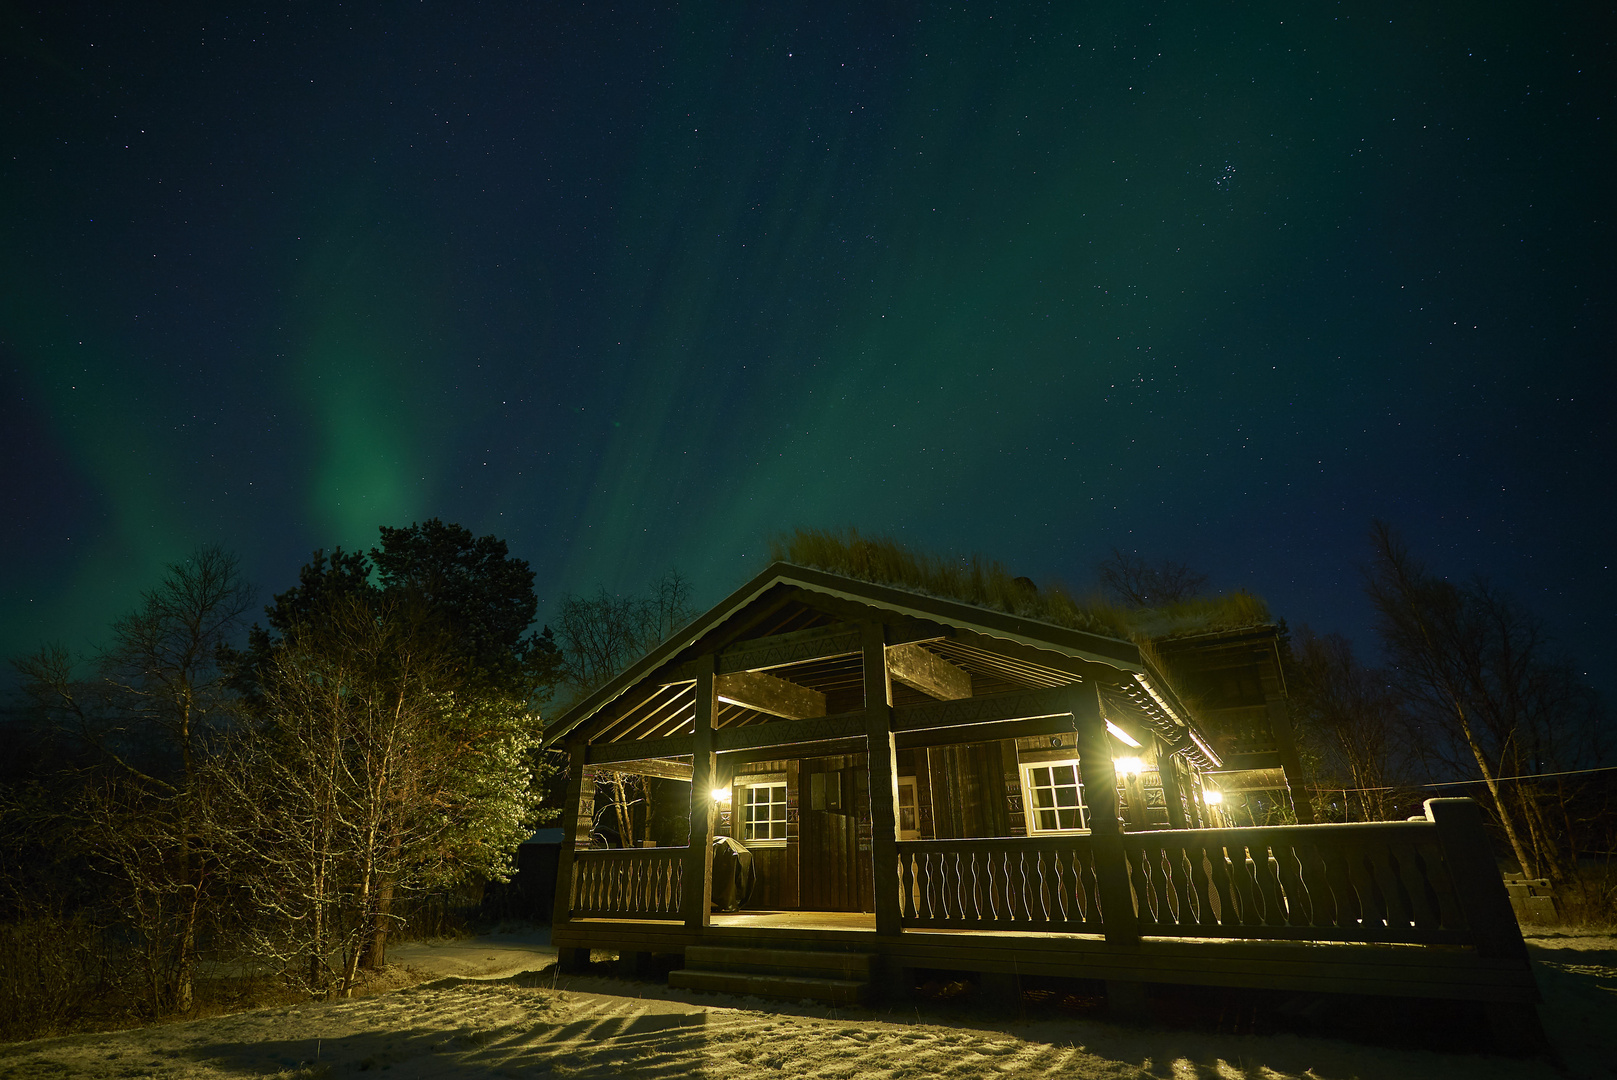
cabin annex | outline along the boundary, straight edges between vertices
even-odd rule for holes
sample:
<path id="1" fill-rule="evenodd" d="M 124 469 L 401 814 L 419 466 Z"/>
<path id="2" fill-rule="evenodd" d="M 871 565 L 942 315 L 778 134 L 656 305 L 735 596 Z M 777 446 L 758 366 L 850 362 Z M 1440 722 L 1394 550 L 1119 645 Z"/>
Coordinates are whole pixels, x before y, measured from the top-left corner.
<path id="1" fill-rule="evenodd" d="M 1176 643 L 1158 653 L 1126 641 L 788 564 L 775 564 L 548 727 L 546 744 L 567 750 L 570 767 L 552 935 L 565 969 L 587 961 L 590 949 L 684 955 L 674 985 L 845 1001 L 905 992 L 921 970 L 969 971 L 1002 983 L 1029 974 L 1102 980 L 1116 1001 L 1138 1001 L 1153 982 L 1462 998 L 1530 1014 L 1538 992 L 1475 806 L 1467 800 L 1433 800 L 1423 821 L 1312 826 L 1286 717 L 1271 626 Z M 751 851 L 757 885 L 740 911 L 713 910 L 713 837 L 729 836 Z M 1255 826 L 1219 796 L 1261 793 L 1299 824 Z M 1176 695 L 1159 662 L 1205 711 L 1205 720 Z"/>

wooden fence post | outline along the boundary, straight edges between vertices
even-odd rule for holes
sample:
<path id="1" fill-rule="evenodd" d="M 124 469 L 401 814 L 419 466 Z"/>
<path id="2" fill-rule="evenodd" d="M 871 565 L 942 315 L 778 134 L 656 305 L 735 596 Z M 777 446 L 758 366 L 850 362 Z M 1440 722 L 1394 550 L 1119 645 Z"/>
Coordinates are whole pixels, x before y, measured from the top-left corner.
<path id="1" fill-rule="evenodd" d="M 713 655 L 702 659 L 703 669 L 697 674 L 693 744 L 693 770 L 691 782 L 689 840 L 684 860 L 682 910 L 686 927 L 699 929 L 711 925 L 712 865 L 712 850 L 715 811 L 712 791 L 717 765 L 714 747 L 713 722 L 716 705 L 716 684 Z"/>
<path id="2" fill-rule="evenodd" d="M 1473 935 L 1477 957 L 1517 961 L 1531 972 L 1531 961 L 1487 836 L 1480 807 L 1470 798 L 1440 798 L 1425 801 L 1426 817 L 1436 825 L 1444 857 L 1458 901 Z M 1494 1048 L 1506 1054 L 1538 1053 L 1549 1045 L 1536 1006 L 1529 1003 L 1483 1002 L 1483 1011 Z"/>
<path id="3" fill-rule="evenodd" d="M 1436 825 L 1445 861 L 1458 899 L 1474 938 L 1478 957 L 1528 960 L 1526 947 L 1490 846 L 1479 805 L 1469 798 L 1438 798 L 1425 801 L 1426 817 Z"/>

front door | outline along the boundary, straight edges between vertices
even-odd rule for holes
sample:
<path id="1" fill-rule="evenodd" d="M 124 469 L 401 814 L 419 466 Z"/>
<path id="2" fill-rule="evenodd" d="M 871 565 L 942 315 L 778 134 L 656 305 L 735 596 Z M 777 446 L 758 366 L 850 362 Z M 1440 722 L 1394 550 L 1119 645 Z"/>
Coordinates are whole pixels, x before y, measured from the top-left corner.
<path id="1" fill-rule="evenodd" d="M 871 863 L 871 826 L 866 754 L 860 754 L 805 759 L 801 762 L 799 804 L 800 830 L 800 885 L 801 909 L 809 911 L 874 911 Z"/>

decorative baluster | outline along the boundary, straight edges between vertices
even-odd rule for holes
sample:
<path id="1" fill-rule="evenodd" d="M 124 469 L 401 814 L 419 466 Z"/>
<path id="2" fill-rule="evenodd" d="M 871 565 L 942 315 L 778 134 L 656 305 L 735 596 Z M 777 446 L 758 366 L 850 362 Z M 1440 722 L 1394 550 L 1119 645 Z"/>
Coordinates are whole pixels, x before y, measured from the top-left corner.
<path id="1" fill-rule="evenodd" d="M 1395 932 L 1406 931 L 1414 925 L 1410 901 L 1401 882 L 1395 853 L 1390 845 L 1377 844 L 1369 846 L 1370 862 L 1377 886 L 1385 900 L 1388 930 Z"/>
<path id="2" fill-rule="evenodd" d="M 1166 847 L 1154 842 L 1146 853 L 1154 897 L 1154 905 L 1159 925 L 1170 926 L 1177 922 L 1173 906 L 1172 885 L 1167 868 L 1168 854 Z"/>
<path id="3" fill-rule="evenodd" d="M 1440 916 L 1440 926 L 1445 929 L 1465 929 L 1467 925 L 1462 906 L 1455 891 L 1452 878 L 1433 829 L 1428 831 L 1432 834 L 1422 843 L 1419 854 L 1423 866 L 1425 879 L 1431 887 Z"/>
<path id="4" fill-rule="evenodd" d="M 1271 841 L 1262 845 L 1262 861 L 1258 878 L 1265 902 L 1267 924 L 1273 926 L 1287 925 L 1291 920 L 1289 897 L 1280 874 L 1290 872 L 1291 867 L 1282 867 L 1283 860 L 1290 858 L 1289 846 Z"/>
<path id="5" fill-rule="evenodd" d="M 1301 879 L 1297 844 L 1288 840 L 1278 840 L 1270 846 L 1282 896 L 1286 923 L 1293 926 L 1306 926 L 1312 921 L 1307 891 Z"/>
<path id="6" fill-rule="evenodd" d="M 1211 928 L 1217 925 L 1216 906 L 1211 892 L 1208 871 L 1210 867 L 1209 847 L 1199 842 L 1187 845 L 1186 851 L 1189 864 L 1189 884 L 1195 899 L 1197 923 L 1200 927 Z"/>
<path id="7" fill-rule="evenodd" d="M 1427 878 L 1426 866 L 1415 843 L 1405 842 L 1395 846 L 1394 851 L 1405 890 L 1410 902 L 1412 919 L 1416 927 L 1423 930 L 1437 930 L 1441 924 L 1441 914 L 1438 895 Z"/>
<path id="8" fill-rule="evenodd" d="M 1243 840 L 1227 846 L 1233 891 L 1237 898 L 1238 923 L 1242 925 L 1258 925 L 1262 920 L 1247 843 Z"/>
<path id="9" fill-rule="evenodd" d="M 950 917 L 955 920 L 964 921 L 970 917 L 967 907 L 967 880 L 970 863 L 966 853 L 957 849 L 952 853 L 954 857 L 955 908 Z"/>
<path id="10" fill-rule="evenodd" d="M 1138 920 L 1142 929 L 1155 924 L 1156 918 L 1152 903 L 1148 865 L 1142 844 L 1129 844 L 1125 840 L 1126 845 L 1124 852 L 1129 882 L 1131 886 Z"/>
<path id="11" fill-rule="evenodd" d="M 1055 896 L 1052 912 L 1062 923 L 1082 923 L 1083 917 L 1079 898 L 1081 887 L 1079 880 L 1079 857 L 1076 849 L 1069 849 L 1063 853 L 1059 849 L 1052 853 L 1056 879 Z"/>
<path id="12" fill-rule="evenodd" d="M 1258 925 L 1284 925 L 1283 905 L 1271 861 L 1267 842 L 1260 841 L 1247 844 L 1248 857 L 1243 864 L 1252 881 L 1255 921 Z"/>
<path id="13" fill-rule="evenodd" d="M 1177 927 L 1182 930 L 1195 926 L 1196 916 L 1189 885 L 1189 862 L 1187 849 L 1184 844 L 1178 843 L 1167 849 L 1166 854 L 1168 861 L 1167 871 L 1173 890 L 1175 901 L 1175 922 Z"/>
<path id="14" fill-rule="evenodd" d="M 1080 864 L 1080 881 L 1083 892 L 1083 905 L 1086 923 L 1093 929 L 1098 931 L 1103 928 L 1106 913 L 1099 903 L 1098 885 L 1093 865 L 1092 850 L 1086 846 L 1082 854 Z"/>
<path id="15" fill-rule="evenodd" d="M 1369 866 L 1366 852 L 1359 843 L 1346 844 L 1344 852 L 1346 868 L 1358 901 L 1360 932 L 1379 936 L 1386 924 L 1386 911 L 1385 902 L 1376 886 L 1373 872 Z"/>
<path id="16" fill-rule="evenodd" d="M 1304 887 L 1307 891 L 1309 904 L 1309 925 L 1317 927 L 1336 926 L 1338 921 L 1337 905 L 1327 874 L 1327 868 L 1318 843 L 1308 843 L 1295 845 Z"/>
<path id="17" fill-rule="evenodd" d="M 1363 922 L 1365 909 L 1361 903 L 1349 866 L 1349 848 L 1339 840 L 1328 849 L 1322 849 L 1321 853 L 1324 860 L 1336 911 L 1335 926 L 1345 931 L 1357 932 Z"/>
<path id="18" fill-rule="evenodd" d="M 1210 875 L 1216 901 L 1218 924 L 1223 927 L 1237 927 L 1241 921 L 1239 906 L 1232 881 L 1231 860 L 1228 843 L 1221 841 L 1208 850 Z"/>

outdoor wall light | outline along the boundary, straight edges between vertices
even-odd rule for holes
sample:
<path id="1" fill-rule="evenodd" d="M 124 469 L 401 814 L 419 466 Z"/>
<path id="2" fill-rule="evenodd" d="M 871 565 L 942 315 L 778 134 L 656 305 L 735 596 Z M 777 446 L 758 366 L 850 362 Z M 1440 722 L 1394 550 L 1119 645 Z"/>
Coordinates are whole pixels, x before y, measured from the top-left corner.
<path id="1" fill-rule="evenodd" d="M 1222 803 L 1222 793 L 1216 790 L 1210 789 L 1204 789 L 1203 794 L 1204 803 L 1208 805 L 1217 805 Z"/>
<path id="2" fill-rule="evenodd" d="M 1115 760 L 1115 766 L 1118 773 L 1125 776 L 1137 776 L 1146 769 L 1143 760 L 1138 757 L 1124 757 Z"/>
<path id="3" fill-rule="evenodd" d="M 731 791 L 729 787 L 718 787 L 711 789 L 710 795 L 715 802 L 727 804 L 731 801 Z"/>

